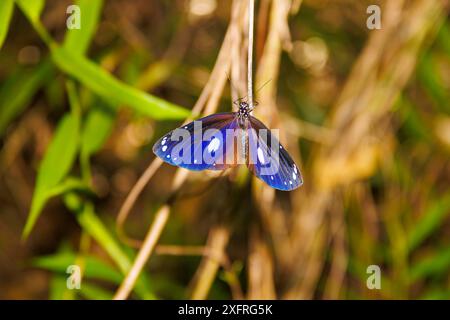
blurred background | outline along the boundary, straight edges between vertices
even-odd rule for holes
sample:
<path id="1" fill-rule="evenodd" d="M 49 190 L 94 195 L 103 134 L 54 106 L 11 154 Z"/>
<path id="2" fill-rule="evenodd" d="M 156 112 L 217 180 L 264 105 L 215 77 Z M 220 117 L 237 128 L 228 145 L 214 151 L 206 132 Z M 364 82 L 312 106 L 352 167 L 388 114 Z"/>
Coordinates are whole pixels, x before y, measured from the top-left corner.
<path id="1" fill-rule="evenodd" d="M 169 215 L 156 245 L 129 297 L 135 299 L 449 299 L 450 293 L 450 37 L 449 2 L 444 0 L 374 1 L 336 0 L 257 0 L 255 10 L 255 89 L 270 81 L 255 94 L 259 104 L 254 113 L 271 128 L 280 128 L 280 139 L 303 172 L 304 186 L 292 192 L 276 192 L 252 177 L 245 168 L 223 172 L 188 172 L 156 161 L 151 146 L 161 136 L 194 116 L 232 109 L 232 100 L 246 95 L 247 1 L 185 0 L 75 0 L 1 0 L 0 5 L 0 299 L 111 299 L 127 274 L 156 215 Z M 375 3 L 381 10 L 381 30 L 367 28 L 367 8 Z M 69 265 L 79 265 L 82 274 L 81 289 L 68 290 Z M 367 284 L 372 264 L 380 267 L 381 289 L 372 289 Z M 133 187 L 137 192 L 127 204 L 123 205 Z"/>

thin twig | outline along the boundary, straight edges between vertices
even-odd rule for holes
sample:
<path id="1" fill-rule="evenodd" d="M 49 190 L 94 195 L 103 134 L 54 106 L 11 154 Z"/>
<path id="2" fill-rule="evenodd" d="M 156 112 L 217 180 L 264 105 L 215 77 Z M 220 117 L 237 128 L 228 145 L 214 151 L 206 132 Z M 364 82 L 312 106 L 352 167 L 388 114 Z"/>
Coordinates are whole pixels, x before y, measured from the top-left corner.
<path id="1" fill-rule="evenodd" d="M 220 257 L 225 257 L 225 249 L 228 243 L 228 239 L 231 233 L 231 228 L 222 225 L 219 229 L 215 227 L 211 229 L 208 239 L 208 250 L 216 253 L 215 257 L 211 257 L 210 255 L 204 256 L 191 282 L 190 286 L 191 298 L 196 299 L 202 299 L 206 298 L 215 279 L 220 266 L 224 268 L 229 276 L 227 281 L 230 285 L 233 298 L 241 298 L 243 297 L 238 278 L 228 264 L 220 265 L 221 259 L 217 260 L 217 252 Z M 244 14 L 247 9 L 246 2 L 239 0 L 234 0 L 232 8 L 232 17 L 229 28 L 230 32 L 229 60 L 227 60 L 231 66 L 231 61 L 234 61 L 233 66 L 232 79 L 240 78 L 238 72 L 240 70 L 236 65 L 245 65 L 245 59 L 242 64 L 239 59 L 236 59 L 236 53 L 240 52 L 237 50 L 242 42 L 241 37 L 243 33 L 243 28 L 246 16 Z M 222 76 L 226 79 L 226 73 L 229 68 L 227 64 L 227 69 L 223 70 Z M 226 235 L 226 239 L 224 239 L 224 232 Z"/>
<path id="2" fill-rule="evenodd" d="M 225 281 L 229 284 L 231 291 L 233 299 L 237 299 L 239 300 L 243 299 L 243 295 L 242 290 L 237 273 L 225 252 L 218 252 L 215 250 L 211 250 L 211 248 L 207 246 L 189 246 L 167 245 L 157 245 L 155 248 L 155 253 L 161 255 L 188 256 L 201 256 L 205 257 L 220 264 L 220 265 L 224 270 Z"/>
<path id="3" fill-rule="evenodd" d="M 152 226 L 146 236 L 142 247 L 139 252 L 134 262 L 132 267 L 128 273 L 114 296 L 114 300 L 122 300 L 127 299 L 133 288 L 143 268 L 155 246 L 167 221 L 170 213 L 170 208 L 166 205 L 161 208 L 156 215 Z"/>
<path id="4" fill-rule="evenodd" d="M 253 108 L 253 81 L 252 77 L 253 59 L 253 45 L 254 23 L 254 0 L 249 0 L 248 11 L 248 48 L 247 65 L 248 69 L 247 78 L 247 93 L 249 106 Z"/>
<path id="5" fill-rule="evenodd" d="M 135 240 L 126 237 L 123 228 L 124 223 L 131 209 L 134 205 L 137 199 L 151 178 L 159 167 L 161 166 L 162 162 L 159 158 L 155 158 L 148 167 L 143 174 L 139 179 L 130 192 L 121 208 L 117 217 L 117 222 L 116 224 L 118 233 L 121 238 L 125 240 L 128 244 L 132 244 Z"/>
<path id="6" fill-rule="evenodd" d="M 207 247 L 209 252 L 214 252 L 213 258 L 210 256 L 205 256 L 195 274 L 192 289 L 191 299 L 196 300 L 201 300 L 206 299 L 207 296 L 221 264 L 225 255 L 225 249 L 228 243 L 230 232 L 229 228 L 222 226 L 218 226 L 211 229 L 209 234 Z"/>

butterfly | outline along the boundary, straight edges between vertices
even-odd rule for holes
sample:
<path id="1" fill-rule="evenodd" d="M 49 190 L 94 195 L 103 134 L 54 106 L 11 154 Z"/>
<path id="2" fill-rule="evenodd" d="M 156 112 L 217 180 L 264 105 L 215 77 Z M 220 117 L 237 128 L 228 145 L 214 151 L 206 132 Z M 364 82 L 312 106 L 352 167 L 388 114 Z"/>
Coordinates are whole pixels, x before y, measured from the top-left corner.
<path id="1" fill-rule="evenodd" d="M 237 112 L 216 113 L 199 119 L 174 130 L 160 138 L 153 147 L 153 152 L 166 163 L 190 170 L 198 171 L 205 170 L 223 170 L 244 163 L 254 175 L 273 188 L 285 191 L 294 190 L 303 184 L 302 175 L 291 157 L 271 131 L 259 120 L 250 114 L 254 110 L 246 101 L 241 101 Z"/>

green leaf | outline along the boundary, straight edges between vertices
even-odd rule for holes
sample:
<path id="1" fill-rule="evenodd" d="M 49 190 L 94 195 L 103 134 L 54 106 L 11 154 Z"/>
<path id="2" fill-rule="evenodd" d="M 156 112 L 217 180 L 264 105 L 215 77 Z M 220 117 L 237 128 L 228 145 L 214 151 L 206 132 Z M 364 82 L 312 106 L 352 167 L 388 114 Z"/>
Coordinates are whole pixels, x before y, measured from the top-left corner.
<path id="1" fill-rule="evenodd" d="M 81 211 L 77 215 L 77 219 L 84 230 L 92 236 L 97 242 L 101 243 L 103 247 L 115 261 L 119 268 L 123 272 L 127 272 L 131 265 L 130 261 L 128 257 L 117 243 L 115 239 L 110 235 L 109 231 L 105 227 L 94 211 L 93 205 L 87 202 L 83 207 Z"/>
<path id="2" fill-rule="evenodd" d="M 432 135 L 432 131 L 427 125 L 426 120 L 421 113 L 420 115 L 419 109 L 414 102 L 409 99 L 402 97 L 401 101 L 399 104 L 399 111 L 403 119 L 403 125 L 408 134 L 415 136 L 413 138 L 426 140 L 427 143 L 433 143 Z"/>
<path id="3" fill-rule="evenodd" d="M 40 167 L 37 179 L 37 188 L 43 188 L 48 189 L 54 187 L 66 176 L 73 164 L 78 146 L 79 124 L 79 119 L 72 114 L 68 114 L 63 116 L 59 123 L 51 143 L 47 150 Z"/>
<path id="4" fill-rule="evenodd" d="M 32 266 L 54 272 L 50 287 L 50 299 L 55 300 L 73 298 L 74 290 L 68 290 L 66 283 L 68 275 L 66 272 L 69 265 L 74 265 L 78 260 L 84 265 L 80 266 L 83 272 L 81 288 L 75 291 L 84 297 L 91 299 L 112 299 L 112 293 L 86 282 L 86 279 L 96 279 L 111 282 L 118 286 L 124 277 L 111 266 L 93 256 L 78 256 L 74 253 L 70 251 L 64 251 L 53 255 L 43 256 L 36 258 L 32 261 Z"/>
<path id="5" fill-rule="evenodd" d="M 433 255 L 428 257 L 413 265 L 411 268 L 410 280 L 413 282 L 428 276 L 438 276 L 447 273 L 450 268 L 450 248 L 443 248 L 437 251 Z"/>
<path id="6" fill-rule="evenodd" d="M 82 203 L 80 198 L 75 193 L 70 193 L 65 196 L 65 202 L 71 210 L 75 212 L 77 220 L 83 230 L 95 239 L 114 261 L 122 273 L 123 274 L 127 274 L 131 267 L 132 261 L 108 230 L 94 211 L 94 206 L 90 202 Z M 145 299 L 154 299 L 155 295 L 151 292 L 148 277 L 142 272 L 137 281 L 135 288 L 135 292 Z"/>
<path id="7" fill-rule="evenodd" d="M 82 180 L 78 178 L 70 177 L 68 177 L 54 187 L 53 188 L 49 188 L 47 192 L 45 193 L 50 197 L 48 198 L 53 197 L 72 191 L 79 191 L 84 193 L 93 195 L 94 194 L 88 185 Z"/>
<path id="8" fill-rule="evenodd" d="M 425 211 L 423 215 L 420 220 L 415 223 L 415 227 L 409 232 L 408 243 L 408 247 L 410 252 L 416 248 L 434 231 L 441 225 L 446 216 L 450 214 L 450 193 L 449 193 L 433 201 L 430 201 L 430 205 Z"/>
<path id="9" fill-rule="evenodd" d="M 119 284 L 123 278 L 123 275 L 111 266 L 93 256 L 82 257 L 83 264 L 83 278 L 95 279 L 107 281 L 111 282 L 115 284 Z M 74 264 L 77 258 L 76 254 L 72 252 L 65 252 L 63 253 L 58 253 L 53 255 L 43 256 L 36 258 L 31 262 L 33 266 L 58 273 L 66 273 L 67 267 L 70 265 Z"/>
<path id="10" fill-rule="evenodd" d="M 98 103 L 93 105 L 86 118 L 82 133 L 81 142 L 81 155 L 88 157 L 95 153 L 102 147 L 109 135 L 112 129 L 115 120 L 115 116 L 114 112 L 102 106 L 99 101 Z"/>
<path id="11" fill-rule="evenodd" d="M 448 23 L 443 23 L 441 28 L 438 34 L 437 40 L 440 45 L 446 54 L 450 56 L 450 23 L 446 22 Z"/>
<path id="12" fill-rule="evenodd" d="M 418 299 L 421 300 L 446 300 L 450 299 L 450 290 L 448 289 L 432 289 L 424 294 Z"/>
<path id="13" fill-rule="evenodd" d="M 91 300 L 112 300 L 113 298 L 113 293 L 110 292 L 98 286 L 88 283 L 83 283 L 78 293 L 84 297 Z"/>
<path id="14" fill-rule="evenodd" d="M 67 289 L 67 277 L 63 275 L 59 274 L 54 274 L 56 275 L 53 275 L 50 281 L 49 290 L 49 299 L 52 300 L 73 300 L 74 296 L 72 290 Z"/>
<path id="15" fill-rule="evenodd" d="M 13 11 L 13 7 L 14 1 L 12 0 L 3 0 L 1 1 L 0 2 L 0 49 L 1 49 L 7 34 Z"/>
<path id="16" fill-rule="evenodd" d="M 45 5 L 45 0 L 16 0 L 16 2 L 21 9 L 27 17 L 32 23 L 36 23 L 39 19 L 42 11 Z"/>
<path id="17" fill-rule="evenodd" d="M 51 76 L 53 70 L 50 61 L 46 60 L 32 70 L 27 70 L 21 69 L 7 80 L 0 89 L 0 136 L 4 131 L 9 123 L 25 109 L 36 92 Z"/>
<path id="18" fill-rule="evenodd" d="M 124 105 L 129 107 L 142 114 L 158 120 L 169 119 L 182 119 L 187 117 L 191 112 L 181 107 L 146 93 L 128 85 L 117 79 L 96 64 L 78 54 L 57 45 L 39 20 L 36 14 L 38 7 L 42 9 L 43 1 L 37 1 L 42 2 L 42 6 L 29 4 L 34 0 L 17 0 L 22 10 L 31 22 L 43 41 L 49 46 L 52 52 L 52 58 L 56 65 L 63 71 L 74 77 L 87 87 L 110 103 L 115 107 L 118 105 Z"/>
<path id="19" fill-rule="evenodd" d="M 72 252 L 65 252 L 52 255 L 38 257 L 32 261 L 32 265 L 35 267 L 51 271 L 57 274 L 53 277 L 63 277 L 64 281 L 64 285 L 63 289 L 66 288 L 66 284 L 67 276 L 66 271 L 68 266 L 76 263 L 77 259 L 82 263 L 83 276 L 80 290 L 77 290 L 77 293 L 89 299 L 95 300 L 99 299 L 104 300 L 112 300 L 113 294 L 99 287 L 89 283 L 85 280 L 92 279 L 110 282 L 116 285 L 119 285 L 123 279 L 123 275 L 111 266 L 99 259 L 93 256 L 78 256 Z"/>
<path id="20" fill-rule="evenodd" d="M 80 156 L 81 172 L 84 179 L 89 184 L 92 180 L 90 162 L 90 157 L 101 148 L 109 136 L 114 124 L 115 118 L 115 114 L 113 110 L 107 108 L 97 99 L 95 99 L 99 102 L 95 102 L 90 109 L 85 121 L 85 124 L 82 131 Z"/>
<path id="21" fill-rule="evenodd" d="M 118 80 L 96 64 L 81 56 L 70 52 L 63 47 L 52 45 L 52 56 L 54 61 L 60 69 L 74 77 L 87 87 L 113 105 L 125 105 L 143 114 L 155 119 L 181 119 L 186 117 L 190 114 L 189 111 L 166 101 L 148 94 L 130 86 Z"/>
<path id="22" fill-rule="evenodd" d="M 422 58 L 419 63 L 417 68 L 418 70 L 417 72 L 420 80 L 424 88 L 433 99 L 435 103 L 437 109 L 442 112 L 449 114 L 450 113 L 450 109 L 448 105 L 449 96 L 447 91 L 444 85 L 444 81 L 441 79 L 435 57 L 430 53 L 426 53 Z"/>
<path id="23" fill-rule="evenodd" d="M 72 166 L 75 160 L 78 147 L 79 133 L 79 116 L 72 114 L 68 114 L 61 119 L 56 130 L 53 138 L 48 148 L 39 168 L 31 208 L 23 233 L 23 237 L 27 237 L 31 231 L 35 223 L 47 200 L 54 195 L 53 189 L 65 178 Z"/>
<path id="24" fill-rule="evenodd" d="M 95 33 L 103 4 L 103 0 L 78 0 L 75 4 L 79 6 L 81 14 L 81 29 L 72 29 L 67 32 L 65 37 L 64 44 L 64 48 L 73 53 L 84 55 L 89 46 L 92 38 Z"/>

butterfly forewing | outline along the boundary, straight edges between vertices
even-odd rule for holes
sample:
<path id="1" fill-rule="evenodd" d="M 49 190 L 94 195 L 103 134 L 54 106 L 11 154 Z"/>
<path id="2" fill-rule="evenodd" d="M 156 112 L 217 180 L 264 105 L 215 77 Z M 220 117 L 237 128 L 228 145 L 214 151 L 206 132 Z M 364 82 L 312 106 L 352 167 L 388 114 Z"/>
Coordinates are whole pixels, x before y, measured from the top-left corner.
<path id="1" fill-rule="evenodd" d="M 208 169 L 213 170 L 222 170 L 227 168 L 236 164 L 235 153 L 236 146 L 227 141 L 227 130 L 234 132 L 238 127 L 236 114 L 231 112 L 214 114 L 194 121 L 170 132 L 157 141 L 153 147 L 153 151 L 156 155 L 169 164 L 178 166 L 186 169 L 199 171 Z"/>
<path id="2" fill-rule="evenodd" d="M 257 177 L 265 182 L 270 186 L 277 189 L 287 191 L 295 189 L 302 185 L 303 181 L 300 171 L 288 153 L 271 132 L 263 123 L 254 117 L 250 115 L 248 130 L 248 167 Z"/>

